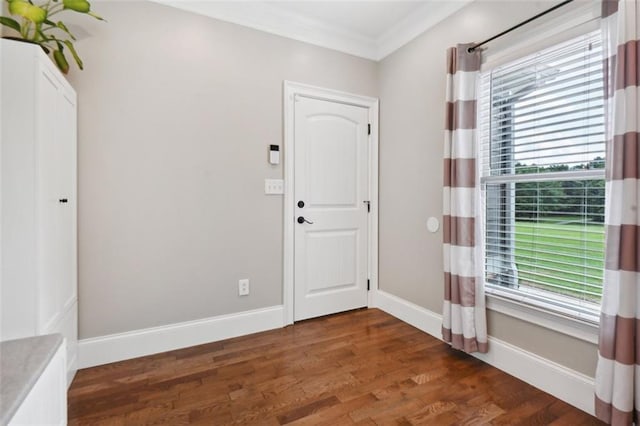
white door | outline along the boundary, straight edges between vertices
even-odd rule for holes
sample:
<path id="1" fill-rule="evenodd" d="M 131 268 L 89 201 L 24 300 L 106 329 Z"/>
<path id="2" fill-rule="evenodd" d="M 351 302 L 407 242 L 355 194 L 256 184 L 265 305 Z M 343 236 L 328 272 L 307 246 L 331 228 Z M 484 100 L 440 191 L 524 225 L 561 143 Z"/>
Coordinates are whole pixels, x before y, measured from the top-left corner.
<path id="1" fill-rule="evenodd" d="M 294 250 L 294 320 L 300 320 L 367 306 L 369 150 L 368 121 L 369 112 L 367 108 L 298 96 L 295 103 L 294 122 L 295 157 L 294 188 L 295 217 Z"/>

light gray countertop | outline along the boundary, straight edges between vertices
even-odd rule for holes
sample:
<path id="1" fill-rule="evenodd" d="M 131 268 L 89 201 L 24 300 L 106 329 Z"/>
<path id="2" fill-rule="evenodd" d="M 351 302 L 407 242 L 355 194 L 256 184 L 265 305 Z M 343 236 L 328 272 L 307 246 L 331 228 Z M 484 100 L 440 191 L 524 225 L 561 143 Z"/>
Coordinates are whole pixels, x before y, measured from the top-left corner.
<path id="1" fill-rule="evenodd" d="M 0 425 L 4 426 L 10 421 L 62 343 L 64 338 L 59 334 L 46 335 L 0 342 Z"/>

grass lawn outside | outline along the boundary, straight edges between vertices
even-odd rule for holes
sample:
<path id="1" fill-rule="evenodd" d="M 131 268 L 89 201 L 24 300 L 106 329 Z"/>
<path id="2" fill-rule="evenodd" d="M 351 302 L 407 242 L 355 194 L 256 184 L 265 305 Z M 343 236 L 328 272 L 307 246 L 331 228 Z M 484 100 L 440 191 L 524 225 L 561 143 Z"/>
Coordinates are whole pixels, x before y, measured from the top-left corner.
<path id="1" fill-rule="evenodd" d="M 515 243 L 516 249 L 515 255 L 520 284 L 552 291 L 572 296 L 585 297 L 589 300 L 596 302 L 600 301 L 602 290 L 604 259 L 604 226 L 600 224 L 586 224 L 576 223 L 572 217 L 557 217 L 552 219 L 536 221 L 517 220 L 516 225 Z"/>

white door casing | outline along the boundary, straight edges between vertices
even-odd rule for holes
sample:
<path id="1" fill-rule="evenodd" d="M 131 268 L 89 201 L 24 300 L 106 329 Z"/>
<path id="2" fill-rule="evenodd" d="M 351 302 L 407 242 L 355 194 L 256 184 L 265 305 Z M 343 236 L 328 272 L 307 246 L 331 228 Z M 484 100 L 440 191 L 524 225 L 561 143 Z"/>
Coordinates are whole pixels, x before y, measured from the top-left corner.
<path id="1" fill-rule="evenodd" d="M 284 263 L 284 322 L 289 325 L 295 321 L 369 305 L 368 279 L 372 290 L 377 289 L 377 176 L 378 158 L 377 133 L 378 103 L 377 99 L 289 82 L 284 83 L 285 142 L 284 151 L 285 186 Z M 313 223 L 297 223 L 299 216 Z M 304 207 L 298 207 L 298 201 L 304 201 Z"/>

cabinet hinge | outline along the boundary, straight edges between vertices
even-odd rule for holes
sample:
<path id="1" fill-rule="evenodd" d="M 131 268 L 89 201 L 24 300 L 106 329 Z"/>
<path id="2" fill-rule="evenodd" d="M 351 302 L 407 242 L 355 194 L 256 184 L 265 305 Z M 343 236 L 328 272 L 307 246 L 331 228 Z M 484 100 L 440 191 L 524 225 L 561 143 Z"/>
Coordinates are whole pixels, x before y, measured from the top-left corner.
<path id="1" fill-rule="evenodd" d="M 372 134 L 371 133 L 371 124 L 368 124 L 368 135 Z"/>
<path id="2" fill-rule="evenodd" d="M 371 280 L 367 279 L 367 291 L 371 290 L 370 289 L 370 281 Z"/>

